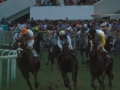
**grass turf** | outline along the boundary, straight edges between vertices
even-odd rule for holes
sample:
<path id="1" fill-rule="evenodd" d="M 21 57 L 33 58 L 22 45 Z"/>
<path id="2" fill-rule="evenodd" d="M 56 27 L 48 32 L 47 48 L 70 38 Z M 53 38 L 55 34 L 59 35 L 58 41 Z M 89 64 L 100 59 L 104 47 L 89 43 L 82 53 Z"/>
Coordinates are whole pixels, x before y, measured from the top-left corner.
<path id="1" fill-rule="evenodd" d="M 50 63 L 47 67 L 46 65 L 47 61 L 47 57 L 48 53 L 47 52 L 43 52 L 42 55 L 43 55 L 42 57 L 42 61 L 41 59 L 42 63 L 41 68 L 39 71 L 38 76 L 38 80 L 40 83 L 40 87 L 36 90 L 67 90 L 69 89 L 65 88 L 61 74 L 58 70 L 56 62 L 53 66 L 53 70 L 51 72 L 50 67 Z M 82 65 L 81 62 L 81 58 L 79 52 L 78 53 L 77 57 L 78 59 L 79 65 L 77 81 L 77 90 L 93 90 L 91 86 L 90 85 L 91 80 L 90 75 L 90 74 L 89 70 L 86 65 Z M 17 68 L 16 81 L 14 82 L 10 82 L 10 83 L 9 87 L 6 87 L 6 68 L 7 70 L 6 66 L 6 64 L 7 66 L 6 61 L 3 61 L 3 69 L 2 73 L 3 76 L 2 81 L 3 79 L 2 83 L 2 87 L 4 88 L 0 89 L 1 90 L 29 90 L 29 88 L 25 80 L 22 76 L 20 71 L 19 70 L 17 66 Z M 118 58 L 114 58 L 114 62 L 113 71 L 115 75 L 114 77 L 113 84 L 113 89 L 111 90 L 119 90 L 120 88 L 120 80 L 119 82 L 120 76 L 120 70 L 119 72 L 120 64 L 119 66 L 120 62 L 120 58 L 116 57 Z M 105 80 L 105 84 L 106 90 L 109 90 L 108 83 L 108 79 L 106 76 Z M 34 86 L 34 81 L 33 76 L 34 75 L 30 74 L 30 78 L 33 88 Z M 71 78 L 71 74 L 68 74 L 70 81 L 71 86 L 73 89 L 73 82 Z M 95 83 L 97 87 L 99 86 L 98 82 L 96 79 Z"/>

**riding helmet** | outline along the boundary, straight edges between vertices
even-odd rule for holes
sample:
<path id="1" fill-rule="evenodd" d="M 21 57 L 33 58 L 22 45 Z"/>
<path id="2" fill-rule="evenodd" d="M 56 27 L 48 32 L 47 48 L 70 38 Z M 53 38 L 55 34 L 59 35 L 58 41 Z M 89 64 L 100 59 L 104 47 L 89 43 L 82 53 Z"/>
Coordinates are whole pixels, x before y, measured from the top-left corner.
<path id="1" fill-rule="evenodd" d="M 93 36 L 95 35 L 96 31 L 94 28 L 91 28 L 88 33 Z"/>
<path id="2" fill-rule="evenodd" d="M 59 33 L 60 36 L 65 35 L 65 31 L 63 30 L 62 29 Z"/>
<path id="3" fill-rule="evenodd" d="M 22 34 L 26 34 L 27 33 L 27 29 L 26 28 L 22 28 L 21 31 Z"/>

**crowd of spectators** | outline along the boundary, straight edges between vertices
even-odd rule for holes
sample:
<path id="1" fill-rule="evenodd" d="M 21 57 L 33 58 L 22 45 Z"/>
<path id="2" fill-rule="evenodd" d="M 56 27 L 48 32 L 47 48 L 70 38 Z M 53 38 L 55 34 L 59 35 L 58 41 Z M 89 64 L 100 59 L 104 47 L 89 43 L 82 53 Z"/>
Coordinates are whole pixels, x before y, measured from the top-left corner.
<path id="1" fill-rule="evenodd" d="M 95 28 L 97 30 L 102 30 L 101 27 L 101 26 L 104 22 L 107 26 L 107 30 L 108 34 L 113 35 L 115 38 L 115 40 L 118 40 L 118 38 L 120 43 L 120 18 L 119 20 L 113 19 L 109 20 L 111 19 L 96 20 L 98 19 L 94 20 L 89 20 L 91 21 L 86 20 L 80 21 L 82 20 L 71 21 L 67 19 L 69 18 L 67 18 L 64 20 L 60 19 L 62 20 L 55 20 L 45 19 L 44 21 L 40 20 L 35 21 L 32 17 L 30 20 L 25 20 L 25 22 L 21 23 L 17 23 L 13 25 L 11 23 L 9 19 L 5 20 L 4 17 L 0 22 L 3 27 L 5 31 L 15 31 L 21 28 L 21 27 L 25 27 L 32 30 L 34 32 L 36 27 L 38 27 L 40 31 L 44 31 L 47 35 L 45 35 L 45 38 L 48 37 L 46 40 L 46 43 L 48 43 L 48 38 L 52 37 L 50 33 L 55 32 L 60 30 L 64 30 L 68 33 L 70 34 L 72 41 L 72 43 L 74 43 L 73 47 L 76 48 L 78 44 L 76 44 L 80 41 L 78 40 L 81 40 L 79 34 L 80 36 L 80 32 L 84 32 L 83 33 L 88 29 L 91 28 Z M 119 51 L 120 49 L 120 45 L 118 45 L 119 47 Z M 83 28 L 85 29 L 80 29 Z"/>
<path id="2" fill-rule="evenodd" d="M 99 1 L 100 0 L 36 0 L 36 5 L 41 6 L 58 6 L 61 5 L 59 6 L 68 5 L 91 5 Z"/>

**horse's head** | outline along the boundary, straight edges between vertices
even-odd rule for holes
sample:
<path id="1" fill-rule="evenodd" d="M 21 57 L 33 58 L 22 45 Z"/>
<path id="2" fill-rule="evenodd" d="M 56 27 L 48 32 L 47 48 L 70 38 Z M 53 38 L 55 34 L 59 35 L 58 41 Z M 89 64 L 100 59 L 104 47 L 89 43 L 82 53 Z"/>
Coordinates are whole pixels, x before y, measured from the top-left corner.
<path id="1" fill-rule="evenodd" d="M 38 31 L 36 38 L 35 36 L 35 41 L 39 41 L 37 42 L 41 41 L 45 42 L 44 38 L 43 37 L 43 33 L 39 32 Z"/>
<path id="2" fill-rule="evenodd" d="M 106 42 L 107 47 L 112 48 L 113 46 L 113 36 L 108 36 Z"/>
<path id="3" fill-rule="evenodd" d="M 26 49 L 24 44 L 23 41 L 24 40 L 18 40 L 16 41 L 17 49 L 17 53 L 18 57 L 22 57 L 22 55 Z"/>

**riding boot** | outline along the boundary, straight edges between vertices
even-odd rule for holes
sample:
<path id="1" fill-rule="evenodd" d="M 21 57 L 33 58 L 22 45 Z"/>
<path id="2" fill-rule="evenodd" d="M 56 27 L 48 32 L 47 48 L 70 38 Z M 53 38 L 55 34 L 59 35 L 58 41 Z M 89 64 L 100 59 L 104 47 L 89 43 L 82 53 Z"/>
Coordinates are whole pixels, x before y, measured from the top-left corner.
<path id="1" fill-rule="evenodd" d="M 14 48 L 14 44 L 15 42 L 14 40 L 11 44 L 11 47 Z"/>
<path id="2" fill-rule="evenodd" d="M 33 56 L 33 58 L 38 58 L 37 52 L 33 49 L 30 49 L 31 52 Z"/>

